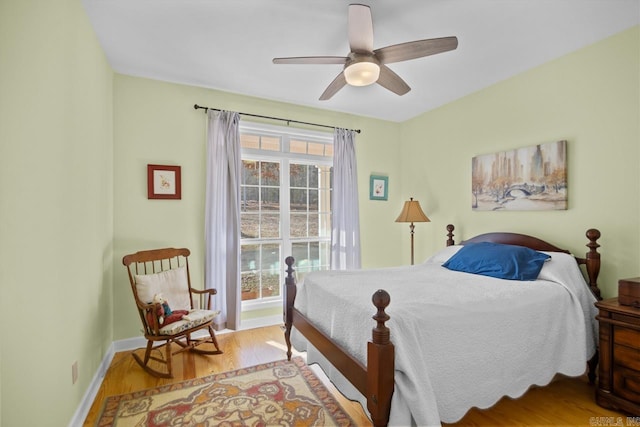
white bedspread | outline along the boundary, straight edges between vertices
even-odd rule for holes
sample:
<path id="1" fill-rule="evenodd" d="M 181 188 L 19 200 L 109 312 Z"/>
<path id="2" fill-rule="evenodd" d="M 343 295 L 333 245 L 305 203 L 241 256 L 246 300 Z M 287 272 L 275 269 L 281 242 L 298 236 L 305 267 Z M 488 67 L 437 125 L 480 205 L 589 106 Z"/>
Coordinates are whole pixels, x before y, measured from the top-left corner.
<path id="1" fill-rule="evenodd" d="M 417 266 L 353 271 L 330 271 L 310 273 L 299 286 L 295 306 L 325 332 L 366 365 L 366 344 L 376 323 L 370 317 L 376 312 L 370 297 L 378 289 L 386 289 L 392 298 L 386 313 L 392 318 L 387 322 L 396 351 L 395 388 L 392 404 L 390 424 L 423 426 L 458 421 L 471 407 L 488 408 L 504 396 L 519 397 L 532 385 L 547 385 L 556 373 L 577 376 L 584 373 L 587 360 L 594 354 L 597 331 L 595 302 L 573 257 L 562 253 L 549 253 L 553 258 L 544 265 L 537 282 L 513 281 L 451 271 L 440 266 L 448 257 L 438 254 Z M 309 346 L 295 328 L 292 337 L 295 348 L 301 351 L 308 350 L 308 363 L 318 362 L 337 387 L 350 398 L 366 402 L 344 378 Z M 443 253 L 453 252 L 456 248 L 447 248 Z"/>

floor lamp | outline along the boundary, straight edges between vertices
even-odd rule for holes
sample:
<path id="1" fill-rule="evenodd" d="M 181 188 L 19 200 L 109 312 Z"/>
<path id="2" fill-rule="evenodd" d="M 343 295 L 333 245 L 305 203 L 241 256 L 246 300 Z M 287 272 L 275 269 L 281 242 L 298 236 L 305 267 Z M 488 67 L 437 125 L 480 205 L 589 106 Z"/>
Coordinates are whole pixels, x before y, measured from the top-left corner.
<path id="1" fill-rule="evenodd" d="M 426 215 L 421 208 L 419 202 L 414 200 L 413 200 L 412 196 L 409 201 L 405 201 L 402 211 L 398 217 L 395 222 L 410 222 L 411 246 L 411 265 L 415 264 L 414 263 L 414 222 L 430 222 L 429 218 Z"/>

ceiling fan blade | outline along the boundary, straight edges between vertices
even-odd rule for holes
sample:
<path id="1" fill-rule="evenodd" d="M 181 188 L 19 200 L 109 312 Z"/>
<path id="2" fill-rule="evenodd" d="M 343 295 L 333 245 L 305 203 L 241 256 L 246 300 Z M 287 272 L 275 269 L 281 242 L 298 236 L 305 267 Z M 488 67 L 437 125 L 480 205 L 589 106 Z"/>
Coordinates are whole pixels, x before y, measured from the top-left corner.
<path id="1" fill-rule="evenodd" d="M 428 56 L 456 49 L 458 45 L 457 36 L 420 40 L 389 46 L 375 50 L 374 52 L 379 61 L 384 64 L 393 63 Z"/>
<path id="2" fill-rule="evenodd" d="M 273 61 L 274 64 L 337 64 L 344 65 L 348 58 L 347 57 L 329 56 L 313 56 L 309 57 L 294 57 L 274 58 Z"/>
<path id="3" fill-rule="evenodd" d="M 347 84 L 345 77 L 343 72 L 341 72 L 328 86 L 318 100 L 328 100 Z"/>
<path id="4" fill-rule="evenodd" d="M 368 5 L 357 4 L 350 4 L 348 11 L 348 38 L 351 52 L 373 52 L 373 29 L 371 11 Z"/>
<path id="5" fill-rule="evenodd" d="M 394 72 L 389 68 L 383 64 L 380 64 L 380 74 L 377 83 L 400 96 L 405 94 L 411 90 L 407 83 Z"/>

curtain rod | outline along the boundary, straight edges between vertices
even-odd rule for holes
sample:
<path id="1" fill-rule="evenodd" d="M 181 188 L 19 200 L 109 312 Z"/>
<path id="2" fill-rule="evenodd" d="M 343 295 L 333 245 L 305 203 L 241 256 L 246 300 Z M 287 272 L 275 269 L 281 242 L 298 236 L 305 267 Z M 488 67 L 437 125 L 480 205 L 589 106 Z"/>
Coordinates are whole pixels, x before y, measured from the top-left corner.
<path id="1" fill-rule="evenodd" d="M 289 123 L 294 123 L 314 126 L 327 128 L 336 129 L 336 127 L 327 125 L 313 123 L 294 120 L 290 119 L 286 119 L 268 116 L 259 115 L 247 113 L 240 112 L 237 114 L 253 117 L 267 119 L 282 121 Z M 206 114 L 207 110 L 222 111 L 222 110 L 215 108 L 200 106 L 198 104 L 194 104 L 194 109 L 204 109 Z M 354 129 L 347 129 L 353 131 L 357 133 L 361 133 L 361 129 L 352 130 Z"/>

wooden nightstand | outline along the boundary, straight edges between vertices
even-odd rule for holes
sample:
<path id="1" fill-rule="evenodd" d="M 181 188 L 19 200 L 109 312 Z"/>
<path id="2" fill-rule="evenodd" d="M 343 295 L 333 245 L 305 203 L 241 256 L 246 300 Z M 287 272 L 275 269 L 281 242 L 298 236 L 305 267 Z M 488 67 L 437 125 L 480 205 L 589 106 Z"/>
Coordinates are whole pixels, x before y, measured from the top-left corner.
<path id="1" fill-rule="evenodd" d="M 603 407 L 617 409 L 636 416 L 640 415 L 640 309 L 629 306 L 620 305 L 617 298 L 613 298 L 597 302 L 596 306 L 599 310 L 599 314 L 596 318 L 599 322 L 599 348 L 600 354 L 598 387 L 596 393 L 596 402 Z"/>

